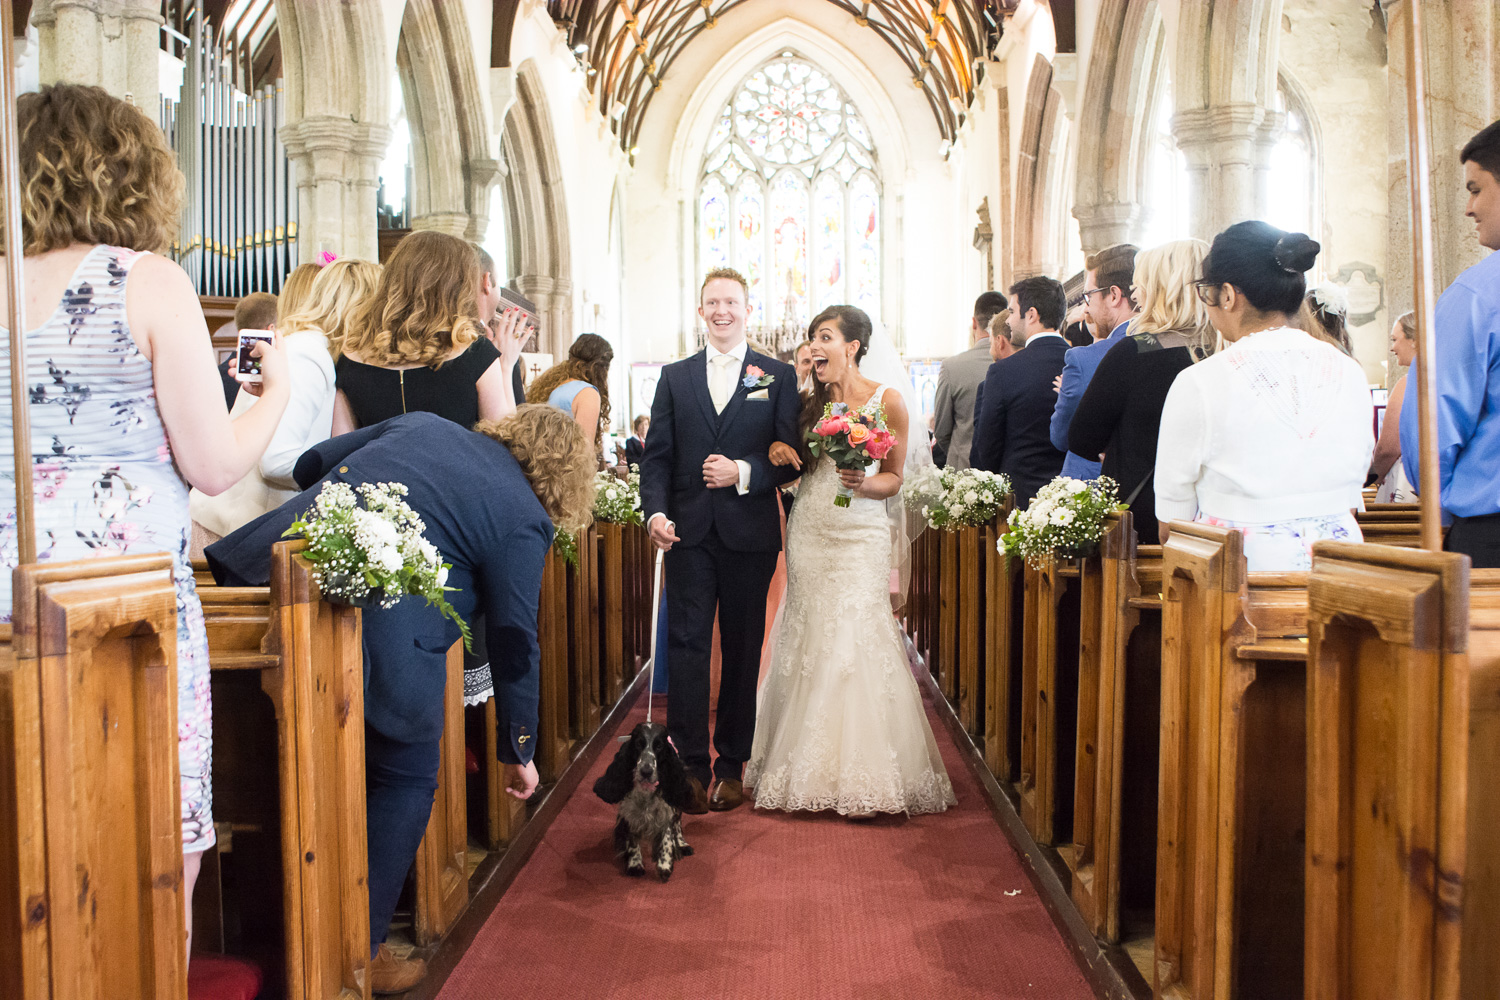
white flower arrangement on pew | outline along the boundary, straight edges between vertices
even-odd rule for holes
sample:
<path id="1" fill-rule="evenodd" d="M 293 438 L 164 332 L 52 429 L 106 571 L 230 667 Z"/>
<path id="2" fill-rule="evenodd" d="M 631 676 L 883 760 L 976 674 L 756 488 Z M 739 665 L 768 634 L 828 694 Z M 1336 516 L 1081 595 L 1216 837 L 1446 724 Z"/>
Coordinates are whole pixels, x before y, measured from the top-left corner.
<path id="1" fill-rule="evenodd" d="M 402 499 L 408 492 L 404 483 L 364 483 L 355 488 L 343 482 L 325 482 L 312 507 L 285 531 L 283 537 L 303 536 L 308 544 L 302 555 L 313 564 L 314 576 L 325 598 L 359 608 L 378 603 L 381 608 L 392 608 L 404 595 L 420 596 L 458 625 L 467 648 L 473 639 L 468 625 L 443 595 L 456 589 L 445 586 L 451 564 L 443 561 L 440 552 L 425 537 L 425 525 L 420 516 Z"/>
<path id="2" fill-rule="evenodd" d="M 597 473 L 595 479 L 596 493 L 594 507 L 594 517 L 598 522 L 620 524 L 643 524 L 643 517 L 641 509 L 639 466 L 632 465 L 626 479 L 622 481 L 613 472 L 603 471 Z"/>
<path id="3" fill-rule="evenodd" d="M 903 491 L 905 504 L 909 509 L 918 510 L 932 528 L 952 531 L 968 526 L 982 525 L 995 517 L 1011 487 L 1008 477 L 978 469 L 962 469 L 929 467 L 919 474 Z"/>
<path id="4" fill-rule="evenodd" d="M 1008 558 L 1021 555 L 1035 569 L 1049 553 L 1072 557 L 1091 554 L 1103 536 L 1105 516 L 1120 508 L 1117 483 L 1105 476 L 1089 481 L 1059 476 L 1037 493 L 1026 510 L 1013 510 L 1008 519 L 1009 530 L 998 542 L 998 550 Z"/>

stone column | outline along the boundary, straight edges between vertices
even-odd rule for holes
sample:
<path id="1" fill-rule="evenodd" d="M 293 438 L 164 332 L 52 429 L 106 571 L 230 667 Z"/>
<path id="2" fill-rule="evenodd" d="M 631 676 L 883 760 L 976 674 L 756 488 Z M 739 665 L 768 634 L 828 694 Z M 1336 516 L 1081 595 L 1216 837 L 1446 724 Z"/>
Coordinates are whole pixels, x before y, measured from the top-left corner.
<path id="1" fill-rule="evenodd" d="M 470 159 L 466 165 L 465 178 L 469 210 L 464 238 L 474 242 L 482 242 L 489 227 L 491 201 L 495 187 L 503 173 L 499 159 Z"/>
<path id="2" fill-rule="evenodd" d="M 1130 242 L 1139 229 L 1144 213 L 1143 207 L 1136 201 L 1084 205 L 1075 205 L 1072 211 L 1079 224 L 1081 244 L 1085 254 L 1090 255 L 1110 246 Z"/>
<path id="3" fill-rule="evenodd" d="M 514 281 L 516 289 L 537 306 L 542 326 L 538 338 L 538 351 L 552 353 L 555 362 L 564 359 L 573 338 L 573 289 L 570 281 L 537 274 L 521 274 Z"/>
<path id="4" fill-rule="evenodd" d="M 321 250 L 372 261 L 378 260 L 376 209 L 379 164 L 389 144 L 391 131 L 388 125 L 354 121 L 338 115 L 314 115 L 281 127 L 279 134 L 295 169 L 299 202 L 298 261 L 312 261 Z"/>
<path id="5" fill-rule="evenodd" d="M 1284 114 L 1256 103 L 1238 102 L 1180 111 L 1173 117 L 1173 135 L 1188 161 L 1190 181 L 1190 228 L 1192 236 L 1211 241 L 1216 234 L 1233 223 L 1260 216 L 1268 202 L 1267 181 L 1270 153 L 1283 124 Z"/>
<path id="6" fill-rule="evenodd" d="M 38 0 L 32 18 L 39 32 L 39 78 L 42 85 L 63 82 L 101 86 L 115 96 L 127 97 L 155 118 L 160 91 L 159 74 L 161 13 L 159 3 L 154 0 Z"/>

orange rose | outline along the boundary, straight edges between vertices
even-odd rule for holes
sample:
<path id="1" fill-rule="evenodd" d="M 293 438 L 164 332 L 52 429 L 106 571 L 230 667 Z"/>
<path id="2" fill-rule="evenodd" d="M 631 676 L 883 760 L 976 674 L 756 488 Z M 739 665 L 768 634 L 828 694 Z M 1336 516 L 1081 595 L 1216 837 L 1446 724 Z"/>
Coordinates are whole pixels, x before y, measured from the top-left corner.
<path id="1" fill-rule="evenodd" d="M 851 445 L 859 445 L 865 442 L 870 436 L 870 429 L 866 426 L 859 423 L 855 423 L 850 428 L 848 434 L 848 438 Z"/>

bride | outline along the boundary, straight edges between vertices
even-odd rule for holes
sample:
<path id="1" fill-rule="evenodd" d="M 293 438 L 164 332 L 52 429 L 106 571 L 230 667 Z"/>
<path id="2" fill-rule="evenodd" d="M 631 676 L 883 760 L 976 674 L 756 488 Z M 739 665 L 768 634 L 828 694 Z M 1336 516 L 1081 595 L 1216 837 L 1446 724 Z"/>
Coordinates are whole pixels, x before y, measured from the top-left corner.
<path id="1" fill-rule="evenodd" d="M 827 457 L 812 463 L 802 480 L 786 533 L 787 590 L 775 633 L 771 664 L 761 691 L 755 737 L 743 784 L 754 788 L 756 808 L 837 812 L 858 819 L 884 812 L 926 813 L 943 811 L 956 801 L 926 716 L 889 601 L 893 548 L 904 547 L 900 530 L 895 547 L 887 500 L 897 512 L 908 447 L 908 406 L 900 387 L 911 387 L 891 344 L 880 341 L 881 372 L 892 384 L 883 384 L 861 374 L 860 363 L 872 346 L 872 322 L 862 310 L 851 306 L 832 306 L 815 319 L 810 331 L 814 381 L 800 420 L 804 437 L 830 401 L 868 412 L 883 407 L 887 426 L 899 440 L 876 470 L 838 470 Z M 808 456 L 777 442 L 769 457 L 774 464 L 801 467 Z M 840 484 L 855 491 L 848 508 L 834 505 Z"/>

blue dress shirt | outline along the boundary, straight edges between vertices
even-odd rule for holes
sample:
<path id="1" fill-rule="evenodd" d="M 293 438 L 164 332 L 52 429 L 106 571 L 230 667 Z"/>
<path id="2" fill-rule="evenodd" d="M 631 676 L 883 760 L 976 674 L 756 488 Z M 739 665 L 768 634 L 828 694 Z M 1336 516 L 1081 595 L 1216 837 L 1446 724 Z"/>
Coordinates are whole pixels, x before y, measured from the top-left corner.
<path id="1" fill-rule="evenodd" d="M 1493 253 L 1461 274 L 1439 299 L 1435 312 L 1438 453 L 1441 505 L 1447 515 L 1471 517 L 1500 513 L 1500 253 Z M 1406 394 L 1400 418 L 1401 457 L 1410 482 L 1419 484 L 1417 393 L 1414 384 Z"/>
<path id="2" fill-rule="evenodd" d="M 1096 479 L 1101 473 L 1101 464 L 1068 451 L 1069 429 L 1076 409 L 1103 357 L 1125 333 L 1129 325 L 1128 321 L 1118 325 L 1107 338 L 1084 346 L 1070 349 L 1065 353 L 1062 380 L 1049 429 L 1051 443 L 1059 450 L 1067 452 L 1061 475 L 1081 479 Z"/>

